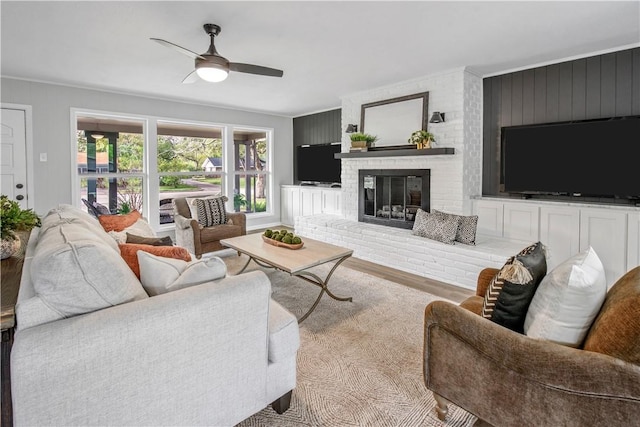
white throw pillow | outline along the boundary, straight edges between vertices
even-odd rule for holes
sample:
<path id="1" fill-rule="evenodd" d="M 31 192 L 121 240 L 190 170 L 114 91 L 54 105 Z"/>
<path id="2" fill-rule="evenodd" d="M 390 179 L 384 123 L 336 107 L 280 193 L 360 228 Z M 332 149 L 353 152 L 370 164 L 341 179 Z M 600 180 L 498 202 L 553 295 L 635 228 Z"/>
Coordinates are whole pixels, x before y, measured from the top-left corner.
<path id="1" fill-rule="evenodd" d="M 227 270 L 226 265 L 219 257 L 209 257 L 194 261 L 188 262 L 171 258 L 160 257 L 143 251 L 138 251 L 137 253 L 140 271 L 140 280 L 143 287 L 150 296 L 157 295 L 218 279 L 226 277 Z"/>
<path id="2" fill-rule="evenodd" d="M 581 345 L 605 299 L 607 288 L 604 269 L 602 263 L 594 250 L 590 247 L 586 250 L 581 252 L 559 265 L 544 277 L 537 290 L 528 309 L 524 327 L 525 334 L 532 338 L 543 339 L 572 347 L 577 347 Z"/>
<path id="3" fill-rule="evenodd" d="M 142 237 L 157 237 L 155 233 L 151 227 L 145 219 L 139 218 L 135 223 L 121 231 L 111 231 L 107 233 L 119 244 L 123 244 L 127 243 L 127 233 Z"/>

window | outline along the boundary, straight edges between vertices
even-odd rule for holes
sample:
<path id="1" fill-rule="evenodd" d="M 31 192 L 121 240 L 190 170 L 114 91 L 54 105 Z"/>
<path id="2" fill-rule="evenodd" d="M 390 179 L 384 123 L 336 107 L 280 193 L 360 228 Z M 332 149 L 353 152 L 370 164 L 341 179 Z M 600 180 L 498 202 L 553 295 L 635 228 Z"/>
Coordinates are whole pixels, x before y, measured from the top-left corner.
<path id="1" fill-rule="evenodd" d="M 198 126 L 187 124 L 158 121 L 157 126 L 157 166 L 159 181 L 159 224 L 173 223 L 173 209 L 172 200 L 176 197 L 190 197 L 222 194 L 224 173 L 223 144 L 222 137 L 224 129 L 219 127 L 207 126 Z"/>
<path id="2" fill-rule="evenodd" d="M 263 128 L 235 127 L 230 125 L 198 123 L 148 117 L 127 117 L 101 112 L 76 112 L 75 156 L 76 174 L 74 189 L 78 206 L 84 203 L 100 203 L 112 213 L 125 213 L 135 209 L 140 211 L 154 227 L 173 228 L 173 198 L 188 197 L 223 194 L 229 196 L 228 209 L 253 214 L 271 213 L 272 180 L 270 155 L 272 140 L 272 130 Z"/>
<path id="3" fill-rule="evenodd" d="M 143 166 L 144 160 L 143 123 L 139 121 L 83 116 L 77 118 L 77 139 L 76 162 L 79 181 L 79 188 L 80 198 L 86 200 L 92 204 L 96 202 L 103 205 L 113 213 L 125 213 L 134 209 L 142 211 L 143 207 L 142 189 L 145 175 Z"/>
<path id="4" fill-rule="evenodd" d="M 233 199 L 235 212 L 268 212 L 269 174 L 269 146 L 267 133 L 253 130 L 247 130 L 235 129 L 233 134 L 234 146 L 234 174 Z"/>

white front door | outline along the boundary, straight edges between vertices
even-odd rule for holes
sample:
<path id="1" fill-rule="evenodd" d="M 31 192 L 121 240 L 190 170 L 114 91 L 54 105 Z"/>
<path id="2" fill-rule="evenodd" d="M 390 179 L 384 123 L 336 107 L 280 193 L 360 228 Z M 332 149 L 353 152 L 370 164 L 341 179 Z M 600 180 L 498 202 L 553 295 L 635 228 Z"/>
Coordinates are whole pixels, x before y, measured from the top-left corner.
<path id="1" fill-rule="evenodd" d="M 10 199 L 18 201 L 23 209 L 28 208 L 27 195 L 26 133 L 26 112 L 23 110 L 2 108 L 1 119 L 0 150 L 1 191 L 3 195 L 7 195 Z"/>

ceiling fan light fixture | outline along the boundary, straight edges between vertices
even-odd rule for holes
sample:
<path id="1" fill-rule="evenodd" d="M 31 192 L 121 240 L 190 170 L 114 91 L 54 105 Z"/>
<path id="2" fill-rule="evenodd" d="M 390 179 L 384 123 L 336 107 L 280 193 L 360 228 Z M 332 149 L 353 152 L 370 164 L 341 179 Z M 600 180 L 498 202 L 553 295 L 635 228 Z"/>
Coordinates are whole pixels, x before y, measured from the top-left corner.
<path id="1" fill-rule="evenodd" d="M 208 82 L 220 82 L 225 80 L 228 75 L 228 71 L 218 67 L 214 66 L 202 66 L 197 68 L 196 72 L 199 77 L 204 80 Z"/>

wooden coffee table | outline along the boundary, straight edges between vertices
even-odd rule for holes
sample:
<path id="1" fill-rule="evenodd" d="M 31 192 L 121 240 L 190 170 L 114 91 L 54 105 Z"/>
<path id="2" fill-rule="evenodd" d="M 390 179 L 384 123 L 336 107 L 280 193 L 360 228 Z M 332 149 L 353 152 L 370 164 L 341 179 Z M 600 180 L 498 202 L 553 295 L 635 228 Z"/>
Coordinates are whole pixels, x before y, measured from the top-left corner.
<path id="1" fill-rule="evenodd" d="M 325 293 L 335 300 L 342 301 L 352 301 L 351 297 L 342 298 L 335 295 L 328 288 L 328 283 L 333 273 L 341 263 L 352 255 L 353 250 L 326 243 L 308 238 L 302 237 L 304 245 L 301 249 L 294 250 L 282 247 L 277 247 L 263 241 L 261 234 L 257 233 L 220 240 L 222 245 L 233 249 L 248 256 L 248 261 L 237 274 L 242 274 L 252 260 L 262 267 L 274 268 L 298 277 L 321 288 L 320 293 L 310 309 L 299 319 L 299 323 L 305 320 L 315 309 Z M 308 271 L 310 268 L 335 261 L 335 263 L 325 278 L 323 279 L 313 272 Z"/>

